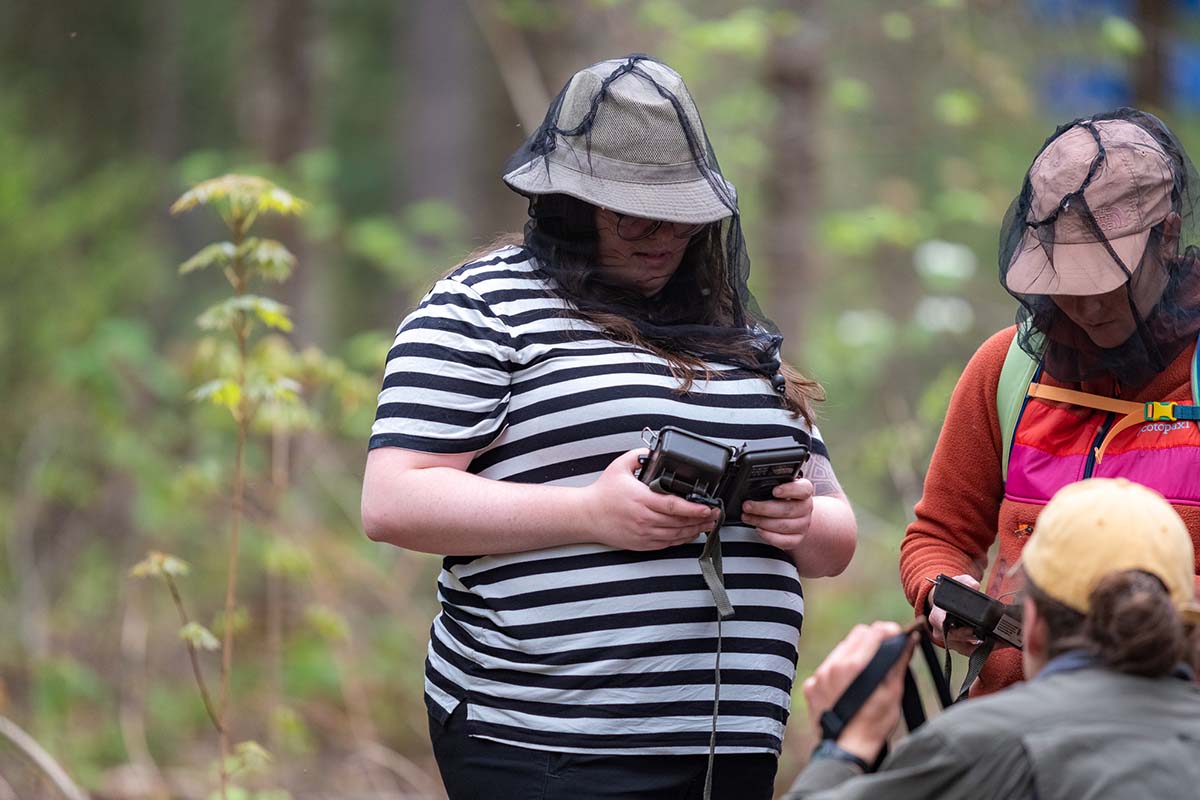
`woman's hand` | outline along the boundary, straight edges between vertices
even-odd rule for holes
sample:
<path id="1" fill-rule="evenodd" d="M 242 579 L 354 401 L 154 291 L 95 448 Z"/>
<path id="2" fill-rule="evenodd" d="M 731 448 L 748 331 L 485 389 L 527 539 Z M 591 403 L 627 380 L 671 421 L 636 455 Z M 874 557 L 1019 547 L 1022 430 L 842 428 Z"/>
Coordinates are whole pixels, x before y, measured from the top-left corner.
<path id="1" fill-rule="evenodd" d="M 929 593 L 931 640 L 938 646 L 955 651 L 969 656 L 981 642 L 968 627 L 952 627 L 948 634 L 944 630 L 946 612 L 933 604 L 935 589 Z M 980 590 L 980 583 L 973 577 L 966 574 L 954 576 L 955 580 L 973 589 Z"/>
<path id="2" fill-rule="evenodd" d="M 892 622 L 876 622 L 869 626 L 859 624 L 834 649 L 815 672 L 803 685 L 810 723 L 820 738 L 820 716 L 832 707 L 874 656 L 884 640 L 901 632 L 900 626 Z M 916 640 L 910 637 L 907 650 L 883 681 L 846 725 L 836 741 L 840 747 L 870 763 L 874 761 L 899 721 L 905 672 Z"/>
<path id="3" fill-rule="evenodd" d="M 656 550 L 689 542 L 702 533 L 711 530 L 717 519 L 717 510 L 701 504 L 689 502 L 677 496 L 655 492 L 634 475 L 640 467 L 638 457 L 649 453 L 645 448 L 627 452 L 612 462 L 598 479 L 584 490 L 588 495 L 589 517 L 594 527 L 596 541 L 615 548 L 642 551 Z"/>
<path id="4" fill-rule="evenodd" d="M 773 491 L 774 499 L 762 501 L 744 501 L 742 509 L 742 519 L 745 524 L 755 526 L 760 537 L 766 542 L 788 552 L 795 551 L 802 543 L 811 526 L 814 503 L 814 485 L 807 479 L 802 478 L 776 486 Z"/>

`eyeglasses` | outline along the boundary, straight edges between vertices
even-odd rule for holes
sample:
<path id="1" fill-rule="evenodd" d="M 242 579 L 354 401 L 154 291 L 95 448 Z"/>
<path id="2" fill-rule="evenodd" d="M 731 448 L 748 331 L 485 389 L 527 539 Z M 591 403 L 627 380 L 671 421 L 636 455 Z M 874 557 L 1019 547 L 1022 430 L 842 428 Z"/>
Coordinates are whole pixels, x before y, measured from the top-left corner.
<path id="1" fill-rule="evenodd" d="M 690 224 L 648 219 L 634 216 L 629 216 L 616 212 L 610 212 L 615 214 L 617 221 L 616 230 L 619 237 L 626 241 L 637 241 L 646 239 L 652 236 L 665 224 L 672 226 L 674 238 L 685 239 L 693 237 L 707 227 L 708 223 L 702 223 Z"/>

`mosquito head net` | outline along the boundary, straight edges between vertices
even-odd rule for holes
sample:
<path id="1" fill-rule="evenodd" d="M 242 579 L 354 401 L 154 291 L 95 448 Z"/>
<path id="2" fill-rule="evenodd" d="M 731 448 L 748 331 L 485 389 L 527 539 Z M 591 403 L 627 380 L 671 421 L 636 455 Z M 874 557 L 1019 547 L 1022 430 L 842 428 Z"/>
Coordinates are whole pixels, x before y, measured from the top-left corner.
<path id="1" fill-rule="evenodd" d="M 1027 173 L 1021 193 L 1011 205 L 1002 230 L 999 260 L 1001 283 L 1019 302 L 1020 344 L 1029 354 L 1042 359 L 1048 373 L 1066 383 L 1113 380 L 1118 387 L 1139 388 L 1165 369 L 1200 329 L 1200 286 L 1193 214 L 1195 171 L 1175 136 L 1153 115 L 1125 108 L 1062 125 L 1045 143 Z"/>
<path id="2" fill-rule="evenodd" d="M 673 358 L 733 364 L 761 373 L 780 393 L 786 390 L 780 359 L 781 335 L 760 310 L 747 285 L 750 266 L 734 187 L 722 174 L 696 106 L 681 77 L 668 66 L 641 54 L 594 64 L 576 73 L 553 101 L 541 125 L 511 157 L 505 168 L 504 183 L 529 199 L 529 219 L 525 227 L 525 245 L 579 312 L 624 340 L 623 327 L 632 326 L 631 336 Z M 598 209 L 628 219 L 633 239 L 656 223 L 673 223 L 675 235 L 688 241 L 679 266 L 664 286 L 650 297 L 607 279 L 596 226 Z"/>

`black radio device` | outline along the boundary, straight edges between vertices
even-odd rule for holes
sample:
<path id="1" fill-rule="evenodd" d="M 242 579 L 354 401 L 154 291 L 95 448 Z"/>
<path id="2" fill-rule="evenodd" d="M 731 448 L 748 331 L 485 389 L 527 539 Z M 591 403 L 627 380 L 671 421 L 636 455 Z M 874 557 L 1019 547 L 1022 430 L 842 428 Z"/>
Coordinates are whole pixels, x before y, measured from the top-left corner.
<path id="1" fill-rule="evenodd" d="M 643 437 L 652 450 L 643 460 L 640 479 L 656 491 L 688 498 L 707 498 L 720 501 L 725 513 L 724 524 L 741 521 L 741 503 L 746 500 L 770 500 L 775 486 L 797 479 L 810 456 L 810 439 L 802 432 L 795 432 L 796 444 L 778 448 L 751 449 L 745 446 L 735 447 L 667 425 L 656 433 L 645 431 Z"/>
<path id="2" fill-rule="evenodd" d="M 1023 647 L 1021 611 L 1019 606 L 1006 604 L 941 573 L 937 578 L 933 595 L 933 605 L 946 611 L 946 628 L 968 627 L 978 638 L 996 640 L 1001 646 L 1008 645 L 1019 649 Z"/>

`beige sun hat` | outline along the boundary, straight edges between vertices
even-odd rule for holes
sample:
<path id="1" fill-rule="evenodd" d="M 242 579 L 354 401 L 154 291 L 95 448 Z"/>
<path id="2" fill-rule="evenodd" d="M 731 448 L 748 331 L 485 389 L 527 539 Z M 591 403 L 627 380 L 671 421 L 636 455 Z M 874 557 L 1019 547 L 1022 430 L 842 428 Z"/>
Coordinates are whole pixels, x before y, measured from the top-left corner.
<path id="1" fill-rule="evenodd" d="M 1168 157 L 1150 133 L 1138 125 L 1124 120 L 1106 120 L 1077 124 L 1053 140 L 1036 159 L 1027 174 L 1032 192 L 1025 233 L 1003 278 L 1007 288 L 1016 294 L 1093 295 L 1113 291 L 1129 278 L 1106 249 L 1105 239 L 1131 274 L 1138 268 L 1152 229 L 1170 214 L 1173 173 Z M 1106 156 L 1082 195 L 1103 239 L 1083 213 L 1080 202 L 1072 205 L 1068 196 L 1080 190 L 1098 154 L 1097 134 Z M 1035 224 L 1054 216 L 1057 209 L 1057 217 L 1044 227 Z"/>
<path id="2" fill-rule="evenodd" d="M 1069 485 L 1058 491 L 1038 516 L 1033 535 L 1023 549 L 1018 564 L 1029 578 L 1043 593 L 1083 614 L 1088 612 L 1090 594 L 1102 578 L 1113 573 L 1136 570 L 1154 575 L 1163 583 L 1177 608 L 1192 622 L 1200 618 L 1200 607 L 1195 603 L 1194 556 L 1192 537 L 1180 516 L 1163 497 L 1151 489 L 1125 479 L 1092 478 Z"/>
<path id="3" fill-rule="evenodd" d="M 524 195 L 563 193 L 602 208 L 643 218 L 684 223 L 709 223 L 731 216 L 736 208 L 735 187 L 723 178 L 712 161 L 702 123 L 694 102 L 680 75 L 660 62 L 639 55 L 600 62 L 576 73 L 561 94 L 557 109 L 553 106 L 541 128 L 515 154 L 503 179 L 510 188 Z M 694 135 L 690 146 L 680 118 L 681 113 Z M 620 72 L 606 87 L 605 80 Z M 592 102 L 603 89 L 598 103 Z"/>

